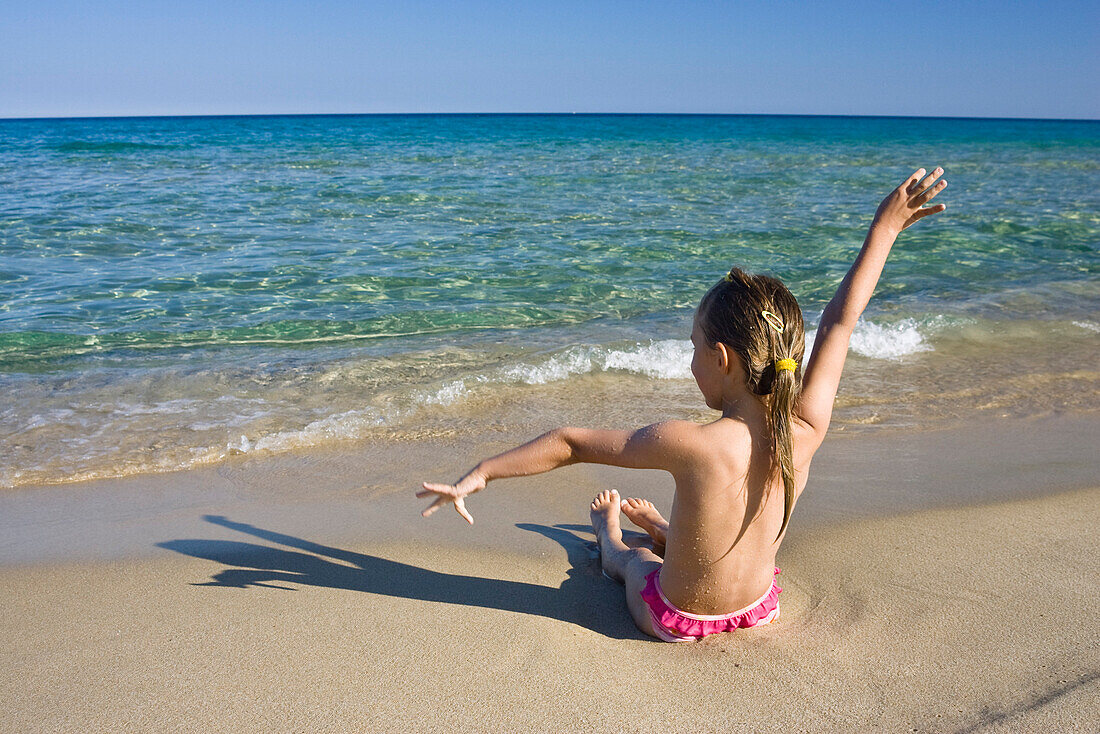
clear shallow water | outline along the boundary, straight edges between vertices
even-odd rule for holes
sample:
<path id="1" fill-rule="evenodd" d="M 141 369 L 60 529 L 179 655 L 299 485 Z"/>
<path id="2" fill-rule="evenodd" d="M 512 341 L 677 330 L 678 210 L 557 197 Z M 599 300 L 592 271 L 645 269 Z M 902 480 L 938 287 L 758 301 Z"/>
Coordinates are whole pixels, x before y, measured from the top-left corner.
<path id="1" fill-rule="evenodd" d="M 564 395 L 583 401 L 590 390 L 622 390 L 624 401 L 658 391 L 678 396 L 669 409 L 693 410 L 686 335 L 697 298 L 732 264 L 773 273 L 791 286 L 812 323 L 846 271 L 880 198 L 917 166 L 947 168 L 947 212 L 903 233 L 853 347 L 853 369 L 839 404 L 876 407 L 840 414 L 855 422 L 915 419 L 919 402 L 953 378 L 977 410 L 1010 393 L 1032 408 L 1082 407 L 1095 387 L 1095 349 L 1100 328 L 1100 193 L 1100 122 L 846 118 L 627 116 L 367 116 L 363 117 L 172 118 L 0 122 L 0 387 L 9 398 L 0 411 L 0 486 L 168 469 L 219 459 L 231 451 L 282 450 L 349 438 L 416 436 L 453 421 L 470 421 L 504 392 L 516 403 Z M 1018 376 L 1057 382 L 1037 393 L 985 385 L 982 373 L 1010 360 Z M 630 420 L 635 412 L 626 404 L 598 418 Z M 1082 355 L 1074 364 L 1049 360 L 1049 354 Z"/>

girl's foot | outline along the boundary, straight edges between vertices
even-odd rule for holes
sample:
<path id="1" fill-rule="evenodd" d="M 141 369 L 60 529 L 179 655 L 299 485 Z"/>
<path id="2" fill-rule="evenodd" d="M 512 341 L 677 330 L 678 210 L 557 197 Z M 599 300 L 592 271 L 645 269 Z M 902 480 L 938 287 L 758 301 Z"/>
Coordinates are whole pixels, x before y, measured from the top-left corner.
<path id="1" fill-rule="evenodd" d="M 604 573 L 615 580 L 621 580 L 621 570 L 613 560 L 616 554 L 628 550 L 622 540 L 622 534 L 619 517 L 620 509 L 620 499 L 617 490 L 605 490 L 595 497 L 590 506 L 590 516 L 592 525 L 601 553 L 601 563 Z"/>
<path id="2" fill-rule="evenodd" d="M 663 547 L 666 543 L 669 524 L 661 515 L 653 504 L 647 500 L 636 498 L 629 498 L 622 501 L 620 506 L 622 511 L 634 524 L 648 533 L 656 545 Z"/>

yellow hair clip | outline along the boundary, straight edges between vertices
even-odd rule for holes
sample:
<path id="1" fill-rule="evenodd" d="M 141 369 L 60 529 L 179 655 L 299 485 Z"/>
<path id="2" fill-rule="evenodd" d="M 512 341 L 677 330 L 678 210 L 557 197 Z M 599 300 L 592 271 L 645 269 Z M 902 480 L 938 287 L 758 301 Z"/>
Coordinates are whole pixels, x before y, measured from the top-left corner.
<path id="1" fill-rule="evenodd" d="M 769 311 L 762 311 L 761 315 L 764 319 L 777 333 L 782 334 L 784 330 L 784 324 L 776 315 Z"/>
<path id="2" fill-rule="evenodd" d="M 726 273 L 723 278 L 724 281 L 730 283 L 734 282 L 734 278 L 732 276 L 732 269 L 731 271 Z"/>
<path id="3" fill-rule="evenodd" d="M 775 370 L 778 374 L 779 371 L 788 370 L 792 372 L 796 371 L 798 364 L 794 359 L 788 358 L 777 360 L 775 366 Z"/>

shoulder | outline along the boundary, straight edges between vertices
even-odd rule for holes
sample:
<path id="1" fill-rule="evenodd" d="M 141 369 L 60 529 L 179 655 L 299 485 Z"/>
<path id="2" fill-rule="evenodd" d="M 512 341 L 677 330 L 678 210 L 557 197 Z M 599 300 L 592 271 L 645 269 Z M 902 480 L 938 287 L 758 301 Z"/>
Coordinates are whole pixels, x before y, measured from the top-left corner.
<path id="1" fill-rule="evenodd" d="M 667 458 L 684 458 L 697 454 L 704 437 L 704 426 L 684 420 L 671 420 L 648 425 L 634 431 L 631 437 L 631 442 L 657 452 Z"/>
<path id="2" fill-rule="evenodd" d="M 688 421 L 680 420 L 670 420 L 646 426 L 638 430 L 635 435 L 640 439 L 656 443 L 669 451 L 680 453 L 690 453 L 698 450 L 705 435 L 706 426 Z"/>
<path id="3" fill-rule="evenodd" d="M 638 432 L 660 440 L 683 439 L 688 437 L 700 435 L 704 425 L 682 420 L 670 420 L 649 425 L 639 429 Z"/>
<path id="4" fill-rule="evenodd" d="M 671 420 L 650 425 L 639 429 L 635 434 L 637 440 L 649 445 L 666 469 L 676 476 L 697 467 L 706 455 L 706 447 L 709 442 L 707 426 L 683 420 Z"/>
<path id="5" fill-rule="evenodd" d="M 738 421 L 718 420 L 705 424 L 700 424 L 687 421 L 669 421 L 652 427 L 659 436 L 659 440 L 667 456 L 674 461 L 677 468 L 685 477 L 692 476 L 711 475 L 717 472 L 724 474 L 738 475 L 747 470 L 752 451 L 753 437 L 749 427 Z"/>

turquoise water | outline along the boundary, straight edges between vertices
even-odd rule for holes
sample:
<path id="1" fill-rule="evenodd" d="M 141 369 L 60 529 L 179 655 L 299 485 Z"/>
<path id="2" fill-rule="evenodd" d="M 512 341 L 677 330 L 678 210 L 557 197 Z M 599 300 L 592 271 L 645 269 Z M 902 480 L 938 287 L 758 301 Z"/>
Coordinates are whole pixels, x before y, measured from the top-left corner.
<path id="1" fill-rule="evenodd" d="M 1020 325 L 1049 339 L 1093 347 L 1100 325 L 1100 191 L 1100 123 L 996 120 L 686 116 L 321 116 L 0 121 L 0 388 L 12 398 L 0 413 L 0 484 L 177 468 L 265 445 L 272 449 L 357 437 L 368 427 L 432 418 L 431 406 L 460 404 L 477 384 L 545 384 L 600 372 L 684 382 L 684 328 L 699 297 L 731 264 L 774 273 L 790 285 L 812 324 L 854 256 L 879 199 L 917 167 L 945 166 L 947 212 L 903 233 L 859 335 L 868 369 L 944 352 L 942 342 L 992 340 Z"/>

